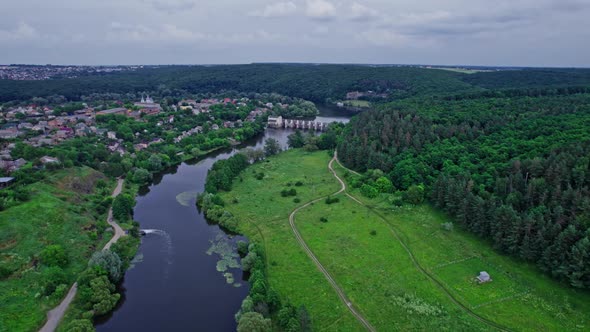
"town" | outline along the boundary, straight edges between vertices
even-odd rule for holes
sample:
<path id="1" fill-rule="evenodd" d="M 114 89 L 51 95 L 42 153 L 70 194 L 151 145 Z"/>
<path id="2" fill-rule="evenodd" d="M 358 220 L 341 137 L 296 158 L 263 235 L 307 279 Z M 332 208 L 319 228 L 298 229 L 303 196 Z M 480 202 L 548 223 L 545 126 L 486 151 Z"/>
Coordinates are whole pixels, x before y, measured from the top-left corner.
<path id="1" fill-rule="evenodd" d="M 65 103 L 53 106 L 30 104 L 24 106 L 0 108 L 0 169 L 9 174 L 19 169 L 28 162 L 39 162 L 44 165 L 61 162 L 56 157 L 44 156 L 36 160 L 26 160 L 22 158 L 14 158 L 11 153 L 17 143 L 21 142 L 33 147 L 52 147 L 78 137 L 95 137 L 106 145 L 109 151 L 121 155 L 132 154 L 143 150 L 155 144 L 164 143 L 167 137 L 174 136 L 171 143 L 178 144 L 188 137 L 210 131 L 217 131 L 221 129 L 243 128 L 245 122 L 253 123 L 259 118 L 265 117 L 277 110 L 288 109 L 290 105 L 249 99 L 245 97 L 239 98 L 225 98 L 183 99 L 176 103 L 163 105 L 154 101 L 149 95 L 145 94 L 135 103 L 125 103 L 121 101 L 112 101 L 109 108 L 105 105 L 96 105 L 92 106 L 87 103 Z M 147 134 L 152 130 L 145 129 L 141 132 L 135 132 L 128 138 L 100 119 L 108 119 L 119 116 L 132 121 L 139 122 L 157 127 L 162 136 Z M 246 109 L 245 117 L 229 120 L 221 111 L 225 108 L 235 110 Z M 174 120 L 197 117 L 205 120 L 200 124 L 187 128 Z M 239 142 L 235 137 L 228 137 L 229 144 L 235 144 Z"/>
<path id="2" fill-rule="evenodd" d="M 74 78 L 84 75 L 121 72 L 126 71 L 135 70 L 144 66 L 70 66 L 40 65 L 21 65 L 13 64 L 11 65 L 0 65 L 0 79 L 15 80 L 45 80 L 57 78 Z"/>

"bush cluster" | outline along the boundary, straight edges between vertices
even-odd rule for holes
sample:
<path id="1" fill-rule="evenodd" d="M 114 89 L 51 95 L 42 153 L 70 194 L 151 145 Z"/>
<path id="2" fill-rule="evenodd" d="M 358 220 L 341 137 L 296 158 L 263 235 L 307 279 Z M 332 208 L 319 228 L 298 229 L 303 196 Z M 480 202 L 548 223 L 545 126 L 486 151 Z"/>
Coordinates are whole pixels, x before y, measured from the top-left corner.
<path id="1" fill-rule="evenodd" d="M 289 189 L 285 189 L 281 191 L 281 196 L 284 197 L 296 196 L 297 195 L 297 191 L 293 188 Z"/>
<path id="2" fill-rule="evenodd" d="M 275 320 L 282 331 L 311 331 L 311 321 L 308 313 L 304 306 L 297 309 L 289 303 L 281 300 L 278 294 L 273 288 L 268 285 L 265 269 L 264 250 L 258 245 L 253 243 L 248 246 L 248 251 L 246 255 L 242 260 L 242 268 L 246 271 L 250 272 L 249 282 L 251 286 L 249 294 L 243 301 L 240 309 L 235 317 L 238 323 L 238 332 L 255 331 L 271 331 L 271 317 Z M 243 249 L 244 245 L 239 245 Z"/>
<path id="3" fill-rule="evenodd" d="M 340 201 L 338 197 L 333 197 L 329 196 L 325 199 L 325 203 L 329 205 L 331 204 L 338 203 Z"/>

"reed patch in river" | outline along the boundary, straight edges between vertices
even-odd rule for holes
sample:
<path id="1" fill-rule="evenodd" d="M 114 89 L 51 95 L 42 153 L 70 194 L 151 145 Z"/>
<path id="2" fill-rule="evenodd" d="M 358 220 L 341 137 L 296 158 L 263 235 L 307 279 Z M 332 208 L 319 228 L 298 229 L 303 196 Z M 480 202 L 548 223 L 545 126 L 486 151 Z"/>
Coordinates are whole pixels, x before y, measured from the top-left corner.
<path id="1" fill-rule="evenodd" d="M 210 240 L 211 245 L 206 254 L 211 255 L 216 254 L 219 258 L 216 267 L 217 271 L 221 272 L 225 278 L 227 283 L 231 284 L 235 287 L 239 287 L 242 285 L 238 282 L 235 282 L 235 277 L 233 272 L 229 271 L 231 269 L 237 269 L 241 268 L 236 245 L 224 234 L 221 232 L 216 235 L 215 239 Z"/>
<path id="2" fill-rule="evenodd" d="M 194 191 L 186 191 L 188 192 L 183 192 L 177 195 L 176 198 L 177 202 L 183 206 L 190 207 L 194 205 L 195 204 L 191 204 L 192 202 L 196 200 L 198 193 Z"/>

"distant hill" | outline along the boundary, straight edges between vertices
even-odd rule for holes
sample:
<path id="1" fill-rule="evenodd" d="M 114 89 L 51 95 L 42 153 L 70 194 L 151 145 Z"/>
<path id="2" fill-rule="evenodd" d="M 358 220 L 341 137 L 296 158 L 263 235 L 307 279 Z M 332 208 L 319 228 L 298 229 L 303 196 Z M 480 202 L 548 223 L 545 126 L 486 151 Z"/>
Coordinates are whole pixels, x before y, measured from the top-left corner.
<path id="1" fill-rule="evenodd" d="M 0 80 L 0 101 L 25 100 L 35 97 L 44 97 L 52 95 L 62 95 L 71 100 L 78 100 L 81 96 L 93 93 L 131 93 L 147 91 L 166 93 L 172 92 L 213 93 L 230 90 L 245 92 L 272 92 L 299 97 L 314 101 L 324 101 L 329 98 L 342 99 L 348 91 L 360 90 L 365 91 L 388 92 L 393 99 L 397 99 L 415 96 L 444 96 L 460 94 L 484 92 L 488 89 L 507 89 L 539 87 L 590 86 L 590 69 L 529 69 L 478 73 L 469 75 L 445 70 L 436 70 L 411 67 L 381 67 L 361 65 L 270 64 L 269 64 L 251 64 L 245 65 L 187 66 L 171 66 L 149 67 L 130 72 L 99 74 L 70 79 L 58 79 L 42 81 L 12 81 Z"/>
<path id="2" fill-rule="evenodd" d="M 486 72 L 482 72 L 470 75 L 466 75 L 462 77 L 463 81 L 474 86 L 490 89 L 538 88 L 549 88 L 579 86 L 590 86 L 590 69 L 524 69 L 518 70 Z"/>

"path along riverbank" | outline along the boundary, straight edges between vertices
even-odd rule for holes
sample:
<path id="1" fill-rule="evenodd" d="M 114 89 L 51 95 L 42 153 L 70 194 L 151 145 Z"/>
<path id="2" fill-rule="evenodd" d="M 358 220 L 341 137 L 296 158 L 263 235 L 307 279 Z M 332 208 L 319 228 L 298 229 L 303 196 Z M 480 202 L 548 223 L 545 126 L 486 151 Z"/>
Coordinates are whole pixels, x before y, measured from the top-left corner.
<path id="1" fill-rule="evenodd" d="M 75 282 L 68 292 L 66 296 L 58 306 L 48 312 L 47 317 L 47 321 L 44 326 L 40 330 L 40 332 L 51 332 L 55 331 L 69 306 L 75 297 L 77 290 L 77 282 Z M 111 246 L 119 240 L 125 233 L 121 227 L 114 221 L 112 207 L 108 211 L 107 223 L 114 229 L 114 235 L 104 247 L 103 250 L 109 250 Z M 113 199 L 121 193 L 124 182 L 124 179 L 118 179 L 117 185 L 112 194 Z"/>

